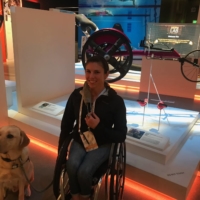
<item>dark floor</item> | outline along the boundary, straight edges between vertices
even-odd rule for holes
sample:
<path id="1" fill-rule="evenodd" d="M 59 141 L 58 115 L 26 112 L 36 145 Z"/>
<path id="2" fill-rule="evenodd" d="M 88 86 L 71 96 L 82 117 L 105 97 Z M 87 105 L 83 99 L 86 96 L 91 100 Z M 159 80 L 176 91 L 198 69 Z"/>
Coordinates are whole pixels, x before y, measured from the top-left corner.
<path id="1" fill-rule="evenodd" d="M 30 157 L 33 163 L 34 163 L 35 171 L 35 179 L 33 183 L 33 185 L 36 189 L 40 191 L 44 189 L 52 181 L 54 168 L 56 157 L 56 153 L 51 152 L 47 150 L 32 143 L 29 145 L 30 153 Z M 142 187 L 138 184 L 132 184 L 131 180 L 130 182 L 127 178 L 124 190 L 124 195 L 123 199 L 126 200 L 171 200 L 174 198 L 170 198 L 163 195 L 161 195 L 143 187 Z M 27 198 L 24 199 L 27 200 L 55 200 L 55 198 L 53 194 L 52 185 L 49 189 L 44 192 L 41 193 L 37 192 L 32 188 L 32 193 L 31 197 Z M 187 200 L 200 200 L 200 172 L 196 178 L 188 197 Z M 7 196 L 6 200 L 17 200 L 17 194 L 9 193 Z M 104 200 L 103 197 L 100 197 L 99 200 Z"/>

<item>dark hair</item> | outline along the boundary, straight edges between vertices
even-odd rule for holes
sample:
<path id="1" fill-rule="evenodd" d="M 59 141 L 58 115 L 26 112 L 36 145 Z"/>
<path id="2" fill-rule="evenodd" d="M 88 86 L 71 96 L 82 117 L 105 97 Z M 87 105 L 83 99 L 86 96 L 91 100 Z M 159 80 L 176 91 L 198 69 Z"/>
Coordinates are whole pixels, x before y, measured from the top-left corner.
<path id="1" fill-rule="evenodd" d="M 105 75 L 109 70 L 109 67 L 107 61 L 101 56 L 97 55 L 97 56 L 90 57 L 87 61 L 85 65 L 85 69 L 88 63 L 98 63 L 103 67 Z"/>

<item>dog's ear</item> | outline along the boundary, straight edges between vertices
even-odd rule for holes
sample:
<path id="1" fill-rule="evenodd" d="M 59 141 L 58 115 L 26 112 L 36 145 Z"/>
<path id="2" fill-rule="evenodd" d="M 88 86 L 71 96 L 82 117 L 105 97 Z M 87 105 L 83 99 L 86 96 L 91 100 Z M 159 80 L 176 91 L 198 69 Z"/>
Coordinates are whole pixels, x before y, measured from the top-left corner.
<path id="1" fill-rule="evenodd" d="M 21 138 L 19 146 L 21 147 L 19 148 L 22 148 L 26 146 L 30 143 L 30 140 L 27 136 L 24 131 L 20 130 L 20 134 Z"/>

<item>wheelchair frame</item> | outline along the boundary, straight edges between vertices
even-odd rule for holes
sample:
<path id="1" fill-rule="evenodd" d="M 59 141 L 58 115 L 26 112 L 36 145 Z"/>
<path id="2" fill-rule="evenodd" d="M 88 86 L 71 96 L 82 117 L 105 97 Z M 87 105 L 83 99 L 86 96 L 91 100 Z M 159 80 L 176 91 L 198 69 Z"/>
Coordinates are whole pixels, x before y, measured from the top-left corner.
<path id="1" fill-rule="evenodd" d="M 101 186 L 102 180 L 105 179 L 105 192 L 106 200 L 121 200 L 123 196 L 124 187 L 125 181 L 126 159 L 126 146 L 125 142 L 121 143 L 113 143 L 111 149 L 109 159 L 101 165 L 99 169 L 95 173 L 93 177 L 93 182 L 91 190 L 92 191 L 91 198 L 93 200 L 97 200 L 98 196 Z M 53 187 L 54 194 L 57 200 L 66 200 L 66 196 L 71 194 L 70 192 L 66 170 L 66 157 L 68 156 L 71 143 L 73 140 L 71 134 L 65 141 L 62 146 L 57 157 L 56 164 L 54 172 Z"/>

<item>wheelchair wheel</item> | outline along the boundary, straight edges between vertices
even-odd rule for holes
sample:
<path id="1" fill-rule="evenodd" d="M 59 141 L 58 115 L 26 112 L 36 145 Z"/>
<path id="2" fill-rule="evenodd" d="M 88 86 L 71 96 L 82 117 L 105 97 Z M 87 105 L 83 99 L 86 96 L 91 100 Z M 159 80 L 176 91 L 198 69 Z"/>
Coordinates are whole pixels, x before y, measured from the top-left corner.
<path id="1" fill-rule="evenodd" d="M 72 136 L 68 136 L 70 137 L 66 140 L 65 141 L 61 148 L 59 152 L 59 154 L 56 161 L 56 165 L 54 171 L 53 187 L 53 191 L 55 196 L 57 200 L 62 200 L 69 192 L 69 187 L 67 174 L 65 168 L 66 170 L 65 164 L 66 166 L 66 157 L 68 152 L 68 148 L 70 143 L 72 139 Z"/>
<path id="2" fill-rule="evenodd" d="M 98 181 L 98 183 L 94 186 L 93 191 L 94 191 L 93 194 L 92 194 L 90 199 L 93 200 L 98 200 L 98 196 L 101 186 L 103 177 L 101 177 Z"/>
<path id="3" fill-rule="evenodd" d="M 196 50 L 189 53 L 184 57 L 179 59 L 179 60 L 181 63 L 181 72 L 185 79 L 192 82 L 200 82 L 200 50 Z"/>
<path id="4" fill-rule="evenodd" d="M 121 144 L 117 144 L 114 146 L 112 162 L 110 170 L 110 180 L 109 199 L 111 200 L 121 200 L 123 196 L 124 186 L 125 182 L 125 178 L 126 160 L 126 148 L 125 143 L 119 143 Z"/>
<path id="5" fill-rule="evenodd" d="M 129 70 L 132 64 L 132 50 L 128 40 L 124 35 L 124 34 L 114 29 L 103 29 L 92 34 L 87 41 L 84 46 L 82 52 L 82 61 L 84 68 L 87 61 L 87 59 L 95 55 L 100 55 L 104 57 L 107 61 L 109 65 L 109 73 L 114 75 L 108 77 L 108 82 L 114 82 L 124 77 Z"/>

